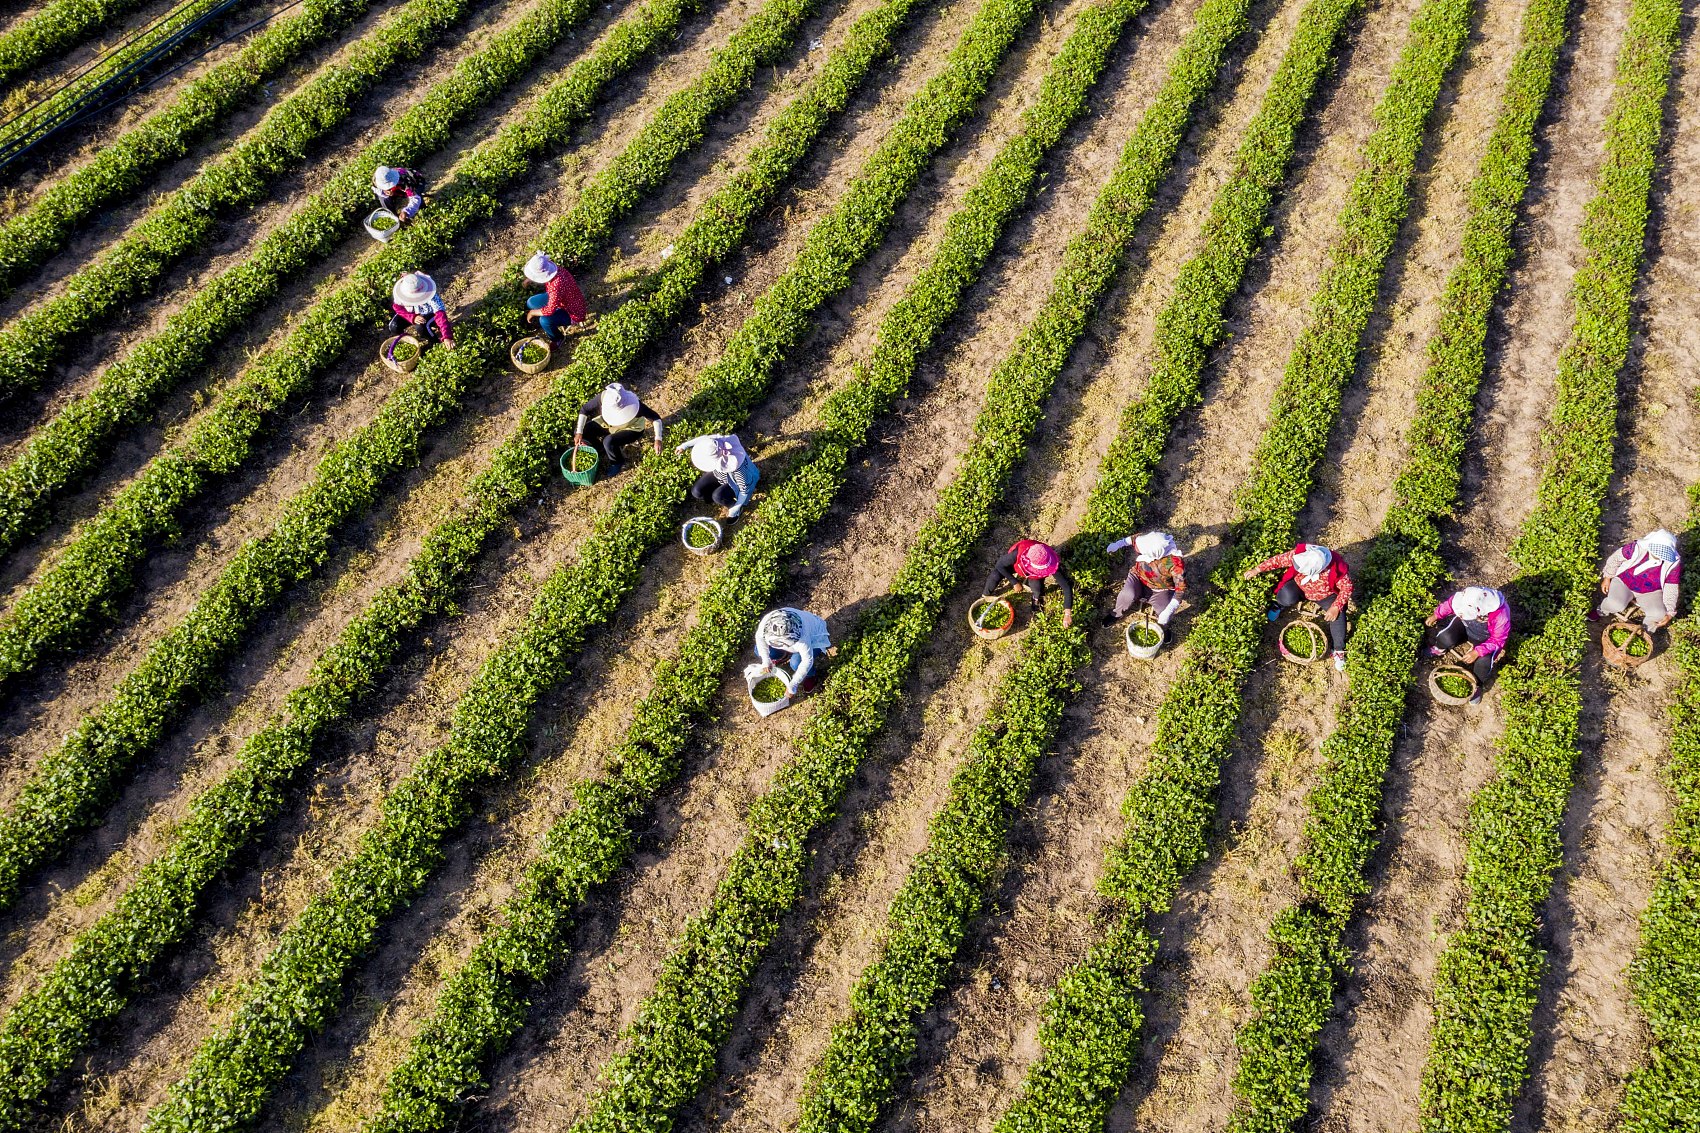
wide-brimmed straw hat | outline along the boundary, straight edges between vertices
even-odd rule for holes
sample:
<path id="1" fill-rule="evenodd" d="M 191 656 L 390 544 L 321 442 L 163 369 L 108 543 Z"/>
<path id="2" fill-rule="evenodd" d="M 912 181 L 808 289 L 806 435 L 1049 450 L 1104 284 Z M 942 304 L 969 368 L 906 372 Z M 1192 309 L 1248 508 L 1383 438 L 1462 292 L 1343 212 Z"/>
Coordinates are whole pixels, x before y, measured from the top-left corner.
<path id="1" fill-rule="evenodd" d="M 1454 614 L 1467 621 L 1476 621 L 1499 609 L 1502 604 L 1501 596 L 1492 589 L 1477 586 L 1465 587 L 1454 597 L 1452 609 Z"/>
<path id="2" fill-rule="evenodd" d="M 730 473 L 742 464 L 746 455 L 741 443 L 735 435 L 712 434 L 696 438 L 678 446 L 678 451 L 689 451 L 691 462 L 699 471 L 707 472 Z"/>
<path id="3" fill-rule="evenodd" d="M 428 302 L 437 295 L 437 286 L 432 278 L 424 273 L 415 271 L 402 275 L 392 289 L 392 297 L 396 303 L 405 307 L 419 306 Z"/>
<path id="4" fill-rule="evenodd" d="M 559 272 L 561 267 L 544 251 L 537 251 L 529 258 L 524 267 L 524 274 L 527 279 L 536 284 L 548 284 Z"/>
<path id="5" fill-rule="evenodd" d="M 616 427 L 629 423 L 637 417 L 640 409 L 641 403 L 637 395 L 619 383 L 611 383 L 602 391 L 600 405 L 602 419 L 608 427 Z"/>
<path id="6" fill-rule="evenodd" d="M 393 190 L 399 186 L 401 178 L 400 170 L 390 167 L 381 165 L 375 168 L 373 176 L 373 184 L 376 189 L 387 192 Z"/>

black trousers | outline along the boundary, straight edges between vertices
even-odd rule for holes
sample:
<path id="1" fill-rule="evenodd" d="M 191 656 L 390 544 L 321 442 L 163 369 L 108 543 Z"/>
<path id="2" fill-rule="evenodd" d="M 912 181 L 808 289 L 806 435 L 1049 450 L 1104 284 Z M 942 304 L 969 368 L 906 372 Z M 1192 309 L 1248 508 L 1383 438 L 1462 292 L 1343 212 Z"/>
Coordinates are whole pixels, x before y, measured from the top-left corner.
<path id="1" fill-rule="evenodd" d="M 1470 632 L 1471 626 L 1460 618 L 1454 616 L 1434 627 L 1433 644 L 1444 651 L 1469 641 L 1477 645 L 1486 639 L 1486 625 L 1479 623 L 1481 627 L 1475 635 Z M 1485 688 L 1491 676 L 1497 654 L 1480 655 L 1471 663 L 1470 668 L 1477 680 L 1479 688 Z"/>
<path id="2" fill-rule="evenodd" d="M 599 447 L 603 455 L 605 473 L 621 462 L 621 450 L 626 446 L 643 439 L 644 433 L 638 430 L 621 430 L 611 431 L 598 421 L 593 419 L 587 422 L 583 434 L 584 443 Z"/>
<path id="3" fill-rule="evenodd" d="M 1335 652 L 1342 652 L 1346 649 L 1347 617 L 1344 607 L 1334 619 L 1323 618 Z M 1274 600 L 1277 606 L 1284 609 L 1294 607 L 1306 600 L 1296 580 L 1288 580 L 1274 593 Z"/>
<path id="4" fill-rule="evenodd" d="M 737 490 L 729 483 L 721 483 L 714 473 L 705 472 L 700 474 L 690 490 L 691 497 L 700 500 L 707 500 L 719 506 L 729 508 L 737 504 Z"/>
<path id="5" fill-rule="evenodd" d="M 410 318 L 398 314 L 393 316 L 387 325 L 387 332 L 391 335 L 399 335 L 414 329 L 415 325 Z M 434 318 L 427 318 L 420 329 L 430 343 L 441 341 L 441 335 Z"/>

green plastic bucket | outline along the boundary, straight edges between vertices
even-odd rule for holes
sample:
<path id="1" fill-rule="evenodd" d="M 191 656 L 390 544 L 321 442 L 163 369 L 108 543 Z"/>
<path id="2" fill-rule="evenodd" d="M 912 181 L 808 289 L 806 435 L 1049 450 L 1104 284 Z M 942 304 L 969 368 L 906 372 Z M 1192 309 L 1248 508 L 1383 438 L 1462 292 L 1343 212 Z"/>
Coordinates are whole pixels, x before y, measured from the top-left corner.
<path id="1" fill-rule="evenodd" d="M 577 471 L 573 470 L 572 456 L 575 450 L 570 449 L 563 453 L 560 459 L 561 472 L 567 481 L 580 486 L 590 486 L 595 480 L 599 463 L 599 454 L 592 446 L 580 444 L 576 450 L 590 455 L 591 463 L 587 469 Z"/>

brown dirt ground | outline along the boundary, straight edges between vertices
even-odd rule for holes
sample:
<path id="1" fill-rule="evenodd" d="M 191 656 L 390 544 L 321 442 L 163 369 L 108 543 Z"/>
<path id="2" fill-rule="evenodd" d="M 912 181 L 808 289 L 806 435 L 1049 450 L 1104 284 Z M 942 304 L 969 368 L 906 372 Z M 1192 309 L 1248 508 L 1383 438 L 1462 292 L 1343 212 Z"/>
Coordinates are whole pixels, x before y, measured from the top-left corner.
<path id="1" fill-rule="evenodd" d="M 1434 964 L 1463 911 L 1462 864 L 1465 814 L 1470 796 L 1492 773 L 1492 746 L 1503 724 L 1498 704 L 1491 694 L 1479 711 L 1466 714 L 1416 704 L 1405 739 L 1395 747 L 1385 810 L 1389 818 L 1366 915 L 1349 940 L 1357 965 L 1343 992 L 1347 1013 L 1324 1030 L 1317 1101 L 1327 1130 L 1404 1128 L 1416 1122 L 1418 1080 L 1426 1057 Z M 1562 67 L 1556 105 L 1537 166 L 1509 297 L 1490 343 L 1490 363 L 1478 409 L 1478 443 L 1466 458 L 1464 499 L 1450 554 L 1455 578 L 1501 582 L 1514 570 L 1505 553 L 1533 500 L 1538 477 L 1539 436 L 1551 402 L 1550 377 L 1569 328 L 1568 286 L 1582 258 L 1577 236 L 1583 207 L 1591 195 L 1602 152 L 1600 138 L 1625 8 L 1589 3 Z"/>
<path id="2" fill-rule="evenodd" d="M 1569 1131 L 1614 1129 L 1624 1077 L 1645 1055 L 1645 1035 L 1626 972 L 1658 865 L 1669 802 L 1659 777 L 1666 735 L 1664 707 L 1677 674 L 1673 666 L 1655 661 L 1627 674 L 1596 663 L 1584 671 L 1585 724 L 1581 760 L 1564 827 L 1565 862 L 1544 918 L 1551 966 L 1537 1016 L 1532 1081 L 1514 1128 Z M 1660 525 L 1680 531 L 1689 515 L 1685 489 L 1700 480 L 1696 451 L 1696 407 L 1692 382 L 1697 340 L 1688 301 L 1700 276 L 1700 250 L 1690 229 L 1698 197 L 1682 173 L 1700 160 L 1696 113 L 1700 108 L 1700 68 L 1696 68 L 1696 43 L 1691 34 L 1679 60 L 1662 175 L 1656 187 L 1655 240 L 1639 303 L 1640 331 L 1626 378 L 1620 424 L 1626 443 L 1605 520 L 1609 543 L 1622 543 Z"/>

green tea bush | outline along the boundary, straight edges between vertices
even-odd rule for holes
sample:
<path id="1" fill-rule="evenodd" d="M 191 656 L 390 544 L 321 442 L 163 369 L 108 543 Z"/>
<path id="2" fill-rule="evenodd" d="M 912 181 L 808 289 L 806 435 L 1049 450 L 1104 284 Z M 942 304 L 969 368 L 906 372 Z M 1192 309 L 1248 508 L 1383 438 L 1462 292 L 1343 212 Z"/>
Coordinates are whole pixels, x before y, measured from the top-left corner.
<path id="1" fill-rule="evenodd" d="M 1546 963 L 1537 939 L 1540 917 L 1562 859 L 1561 823 L 1573 782 L 1581 704 L 1578 670 L 1592 639 L 1585 614 L 1597 595 L 1601 511 L 1610 482 L 1618 411 L 1618 381 L 1629 351 L 1632 293 L 1642 260 L 1652 181 L 1681 15 L 1680 5 L 1667 0 L 1635 0 L 1620 53 L 1603 167 L 1581 231 L 1587 257 L 1573 284 L 1574 317 L 1570 338 L 1560 356 L 1547 457 L 1535 505 L 1512 548 L 1520 606 L 1540 630 L 1524 642 L 1499 681 L 1507 725 L 1495 749 L 1496 775 L 1472 798 L 1466 842 L 1464 926 L 1449 941 L 1438 962 L 1429 1055 L 1421 1080 L 1422 1122 L 1425 1133 L 1483 1133 L 1508 1129 L 1518 1094 L 1526 1080 L 1536 998 Z"/>

